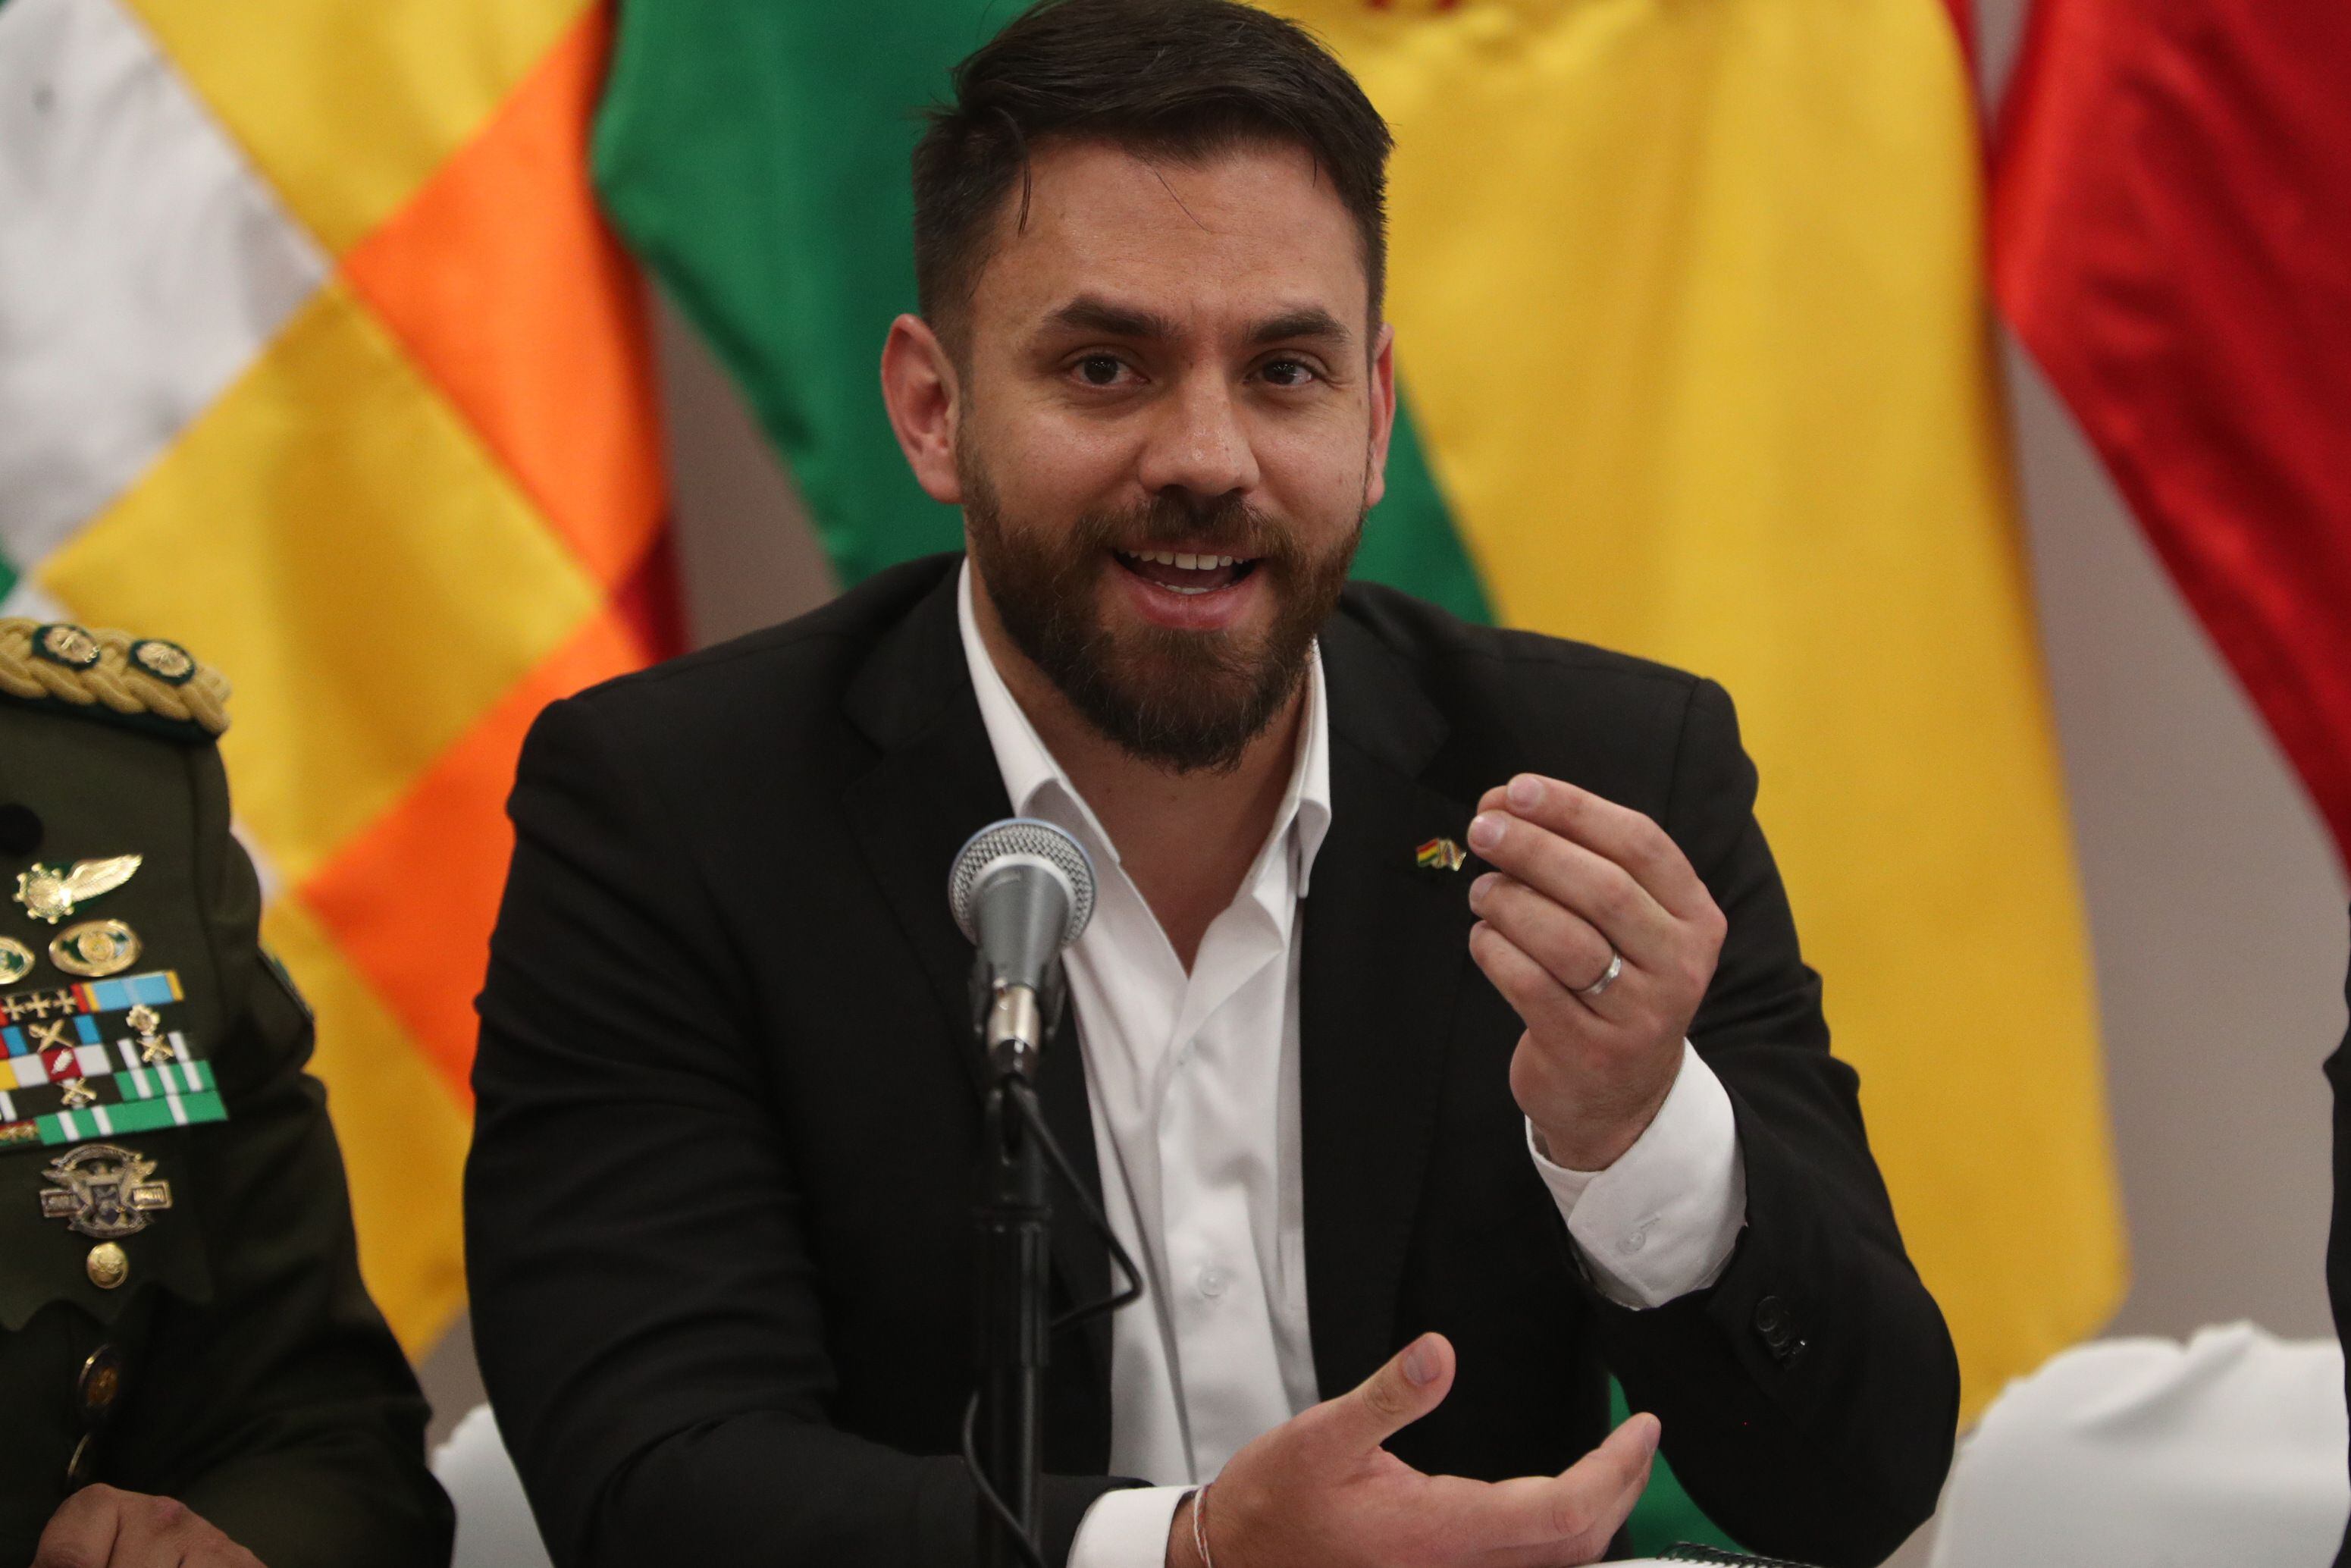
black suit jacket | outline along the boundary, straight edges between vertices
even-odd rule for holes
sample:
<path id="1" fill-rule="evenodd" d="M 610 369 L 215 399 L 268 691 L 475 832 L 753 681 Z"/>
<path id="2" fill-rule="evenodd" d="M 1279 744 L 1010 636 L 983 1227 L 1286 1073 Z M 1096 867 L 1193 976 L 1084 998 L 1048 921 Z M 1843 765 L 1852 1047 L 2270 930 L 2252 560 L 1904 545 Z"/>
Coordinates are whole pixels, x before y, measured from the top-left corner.
<path id="1" fill-rule="evenodd" d="M 1876 1563 L 1931 1511 L 1954 1438 L 1957 1366 L 1941 1316 L 1907 1262 L 1861 1125 L 1853 1071 L 1830 1055 L 1817 978 L 1802 963 L 1782 884 L 1750 810 L 1756 780 L 1719 687 L 1650 664 L 1537 636 L 1473 628 L 1394 591 L 1356 585 L 1324 632 L 1334 812 L 1304 908 L 1301 1065 L 1306 1257 L 1313 1362 L 1325 1397 L 1350 1388 L 1419 1331 L 1443 1330 L 1459 1349 L 1458 1383 L 1443 1406 L 1391 1444 L 1415 1466 L 1487 1479 L 1560 1470 L 1604 1435 L 1608 1370 L 1664 1422 L 1666 1452 L 1701 1506 L 1753 1547 L 1834 1564 Z M 956 627 L 954 557 L 893 570 L 810 616 L 550 706 L 528 739 L 511 806 L 518 838 L 484 996 L 466 1202 L 475 1336 L 489 1390 L 558 1564 L 780 1561 L 842 1566 L 970 1562 L 974 1498 L 954 1450 L 971 1377 L 972 1195 L 981 1097 L 966 997 L 970 951 L 947 913 L 945 876 L 960 842 L 1009 809 L 968 679 Z M 1467 957 L 1468 875 L 1416 868 L 1416 845 L 1463 831 L 1481 790 L 1523 768 L 1564 778 L 1655 816 L 1677 838 L 1729 918 L 1719 970 L 1691 1034 L 1732 1098 L 1745 1155 L 1749 1227 L 1716 1286 L 1648 1312 L 1614 1308 L 1587 1287 L 1560 1216 L 1529 1161 L 1506 1068 L 1522 1025 Z M 1046 1516 L 1055 1562 L 1109 1479 L 1108 1332 L 1100 1322 L 1058 1347 L 1048 1381 Z M 1079 1056 L 1069 1030 L 1043 1056 L 1041 1095 L 1060 1137 L 1090 1177 L 1097 1169 Z M 1108 1288 L 1107 1260 L 1065 1199 L 1055 1209 L 1054 1287 L 1064 1304 Z"/>
<path id="2" fill-rule="evenodd" d="M 2347 1031 L 2344 1041 L 2325 1065 L 2333 1091 L 2333 1147 L 2334 1202 L 2325 1266 L 2326 1280 L 2339 1339 L 2346 1349 L 2346 1399 L 2351 1399 L 2351 1031 Z M 2335 1561 L 2336 1568 L 2351 1568 L 2351 1529 L 2347 1529 Z M 2351 977 L 2346 977 L 2346 1009 L 2351 1011 Z"/>

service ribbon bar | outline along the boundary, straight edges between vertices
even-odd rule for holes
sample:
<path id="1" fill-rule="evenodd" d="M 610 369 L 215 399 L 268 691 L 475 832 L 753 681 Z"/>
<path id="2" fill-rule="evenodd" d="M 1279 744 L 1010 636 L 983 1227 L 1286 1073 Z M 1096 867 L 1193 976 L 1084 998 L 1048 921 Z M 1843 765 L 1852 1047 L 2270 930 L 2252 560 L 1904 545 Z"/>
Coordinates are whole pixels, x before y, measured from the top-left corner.
<path id="1" fill-rule="evenodd" d="M 159 970 L 0 997 L 0 1147 L 34 1144 L 52 1145 L 94 1138 L 227 1119 L 212 1069 L 183 1031 L 160 1030 L 160 1015 L 132 1022 L 124 1016 L 135 1009 L 158 1009 L 185 999 L 176 971 Z"/>

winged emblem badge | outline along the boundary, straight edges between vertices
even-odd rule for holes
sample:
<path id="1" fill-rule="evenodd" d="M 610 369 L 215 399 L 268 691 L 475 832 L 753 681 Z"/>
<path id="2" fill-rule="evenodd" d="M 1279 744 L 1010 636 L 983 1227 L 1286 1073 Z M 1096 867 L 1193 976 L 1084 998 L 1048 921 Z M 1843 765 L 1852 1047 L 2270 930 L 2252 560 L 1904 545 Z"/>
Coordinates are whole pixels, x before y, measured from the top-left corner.
<path id="1" fill-rule="evenodd" d="M 77 911 L 79 905 L 124 885 L 141 867 L 143 857 L 135 853 L 102 859 L 76 862 L 68 870 L 37 862 L 19 874 L 15 897 L 33 917 L 56 925 Z"/>

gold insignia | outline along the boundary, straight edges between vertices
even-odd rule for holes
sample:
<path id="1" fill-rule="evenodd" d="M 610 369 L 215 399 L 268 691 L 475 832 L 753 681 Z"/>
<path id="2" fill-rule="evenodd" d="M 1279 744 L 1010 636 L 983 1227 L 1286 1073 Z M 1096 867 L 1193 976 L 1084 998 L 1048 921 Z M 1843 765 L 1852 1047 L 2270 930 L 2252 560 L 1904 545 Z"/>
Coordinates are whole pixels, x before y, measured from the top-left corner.
<path id="1" fill-rule="evenodd" d="M 120 920 L 89 921 L 68 928 L 49 944 L 49 956 L 58 969 L 74 976 L 91 978 L 113 976 L 128 968 L 140 957 L 142 945 L 133 930 Z"/>
<path id="2" fill-rule="evenodd" d="M 62 1081 L 62 1109 L 68 1111 L 78 1110 L 96 1103 L 99 1098 L 96 1092 L 88 1086 L 86 1080 L 77 1077 Z"/>
<path id="3" fill-rule="evenodd" d="M 199 668 L 197 662 L 185 649 L 175 643 L 157 639 L 143 639 L 131 644 L 129 650 L 130 660 L 156 678 L 172 685 L 182 685 L 193 679 Z"/>
<path id="4" fill-rule="evenodd" d="M 86 670 L 99 664 L 102 655 L 100 644 L 85 628 L 68 623 L 51 623 L 39 627 L 34 637 L 33 649 L 37 655 L 49 662 L 75 670 Z"/>
<path id="5" fill-rule="evenodd" d="M 36 963 L 36 955 L 25 944 L 10 937 L 0 936 L 0 984 L 10 984 L 21 979 L 30 973 Z"/>
<path id="6" fill-rule="evenodd" d="M 124 885 L 139 869 L 144 858 L 137 853 L 77 862 L 68 871 L 37 862 L 18 876 L 16 898 L 33 916 L 54 925 L 75 913 L 78 905 Z"/>
<path id="7" fill-rule="evenodd" d="M 0 1010 L 5 1010 L 8 1022 L 22 1024 L 27 1017 L 45 1019 L 53 1012 L 68 1018 L 79 1011 L 79 1004 L 70 988 L 52 992 L 34 991 L 17 993 L 0 999 Z"/>
<path id="8" fill-rule="evenodd" d="M 67 1032 L 69 1019 L 62 1019 L 55 1023 L 35 1022 L 28 1027 L 34 1052 L 40 1053 L 55 1051 L 69 1051 L 74 1049 L 78 1041 L 68 1038 Z"/>
<path id="9" fill-rule="evenodd" d="M 141 1048 L 141 1061 L 149 1065 L 173 1061 L 173 1052 L 170 1044 L 161 1034 L 161 1016 L 150 1006 L 141 1004 L 131 1009 L 125 1015 L 125 1021 L 133 1031 L 135 1043 Z"/>
<path id="10" fill-rule="evenodd" d="M 1441 837 L 1430 840 L 1418 846 L 1415 852 L 1416 864 L 1423 869 L 1434 869 L 1457 872 L 1466 863 L 1466 856 L 1458 844 L 1450 839 Z"/>
<path id="11" fill-rule="evenodd" d="M 137 1233 L 150 1225 L 150 1215 L 172 1207 L 169 1183 L 152 1179 L 157 1164 L 122 1146 L 99 1143 L 83 1145 L 53 1160 L 43 1175 L 57 1185 L 38 1193 L 43 1218 L 63 1219 L 77 1233 L 109 1239 Z"/>

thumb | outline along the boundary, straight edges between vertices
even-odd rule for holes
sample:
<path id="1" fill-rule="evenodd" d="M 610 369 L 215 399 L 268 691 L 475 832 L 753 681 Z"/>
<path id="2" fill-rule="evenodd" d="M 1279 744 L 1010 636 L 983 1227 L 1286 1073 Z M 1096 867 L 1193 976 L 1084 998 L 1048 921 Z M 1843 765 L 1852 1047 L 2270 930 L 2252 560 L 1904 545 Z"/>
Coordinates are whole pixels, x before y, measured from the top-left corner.
<path id="1" fill-rule="evenodd" d="M 1448 1393 L 1457 1365 L 1453 1350 L 1446 1337 L 1433 1333 L 1420 1336 L 1354 1389 L 1326 1403 L 1322 1436 L 1335 1449 L 1353 1456 L 1370 1452 L 1400 1429 L 1433 1411 Z"/>

